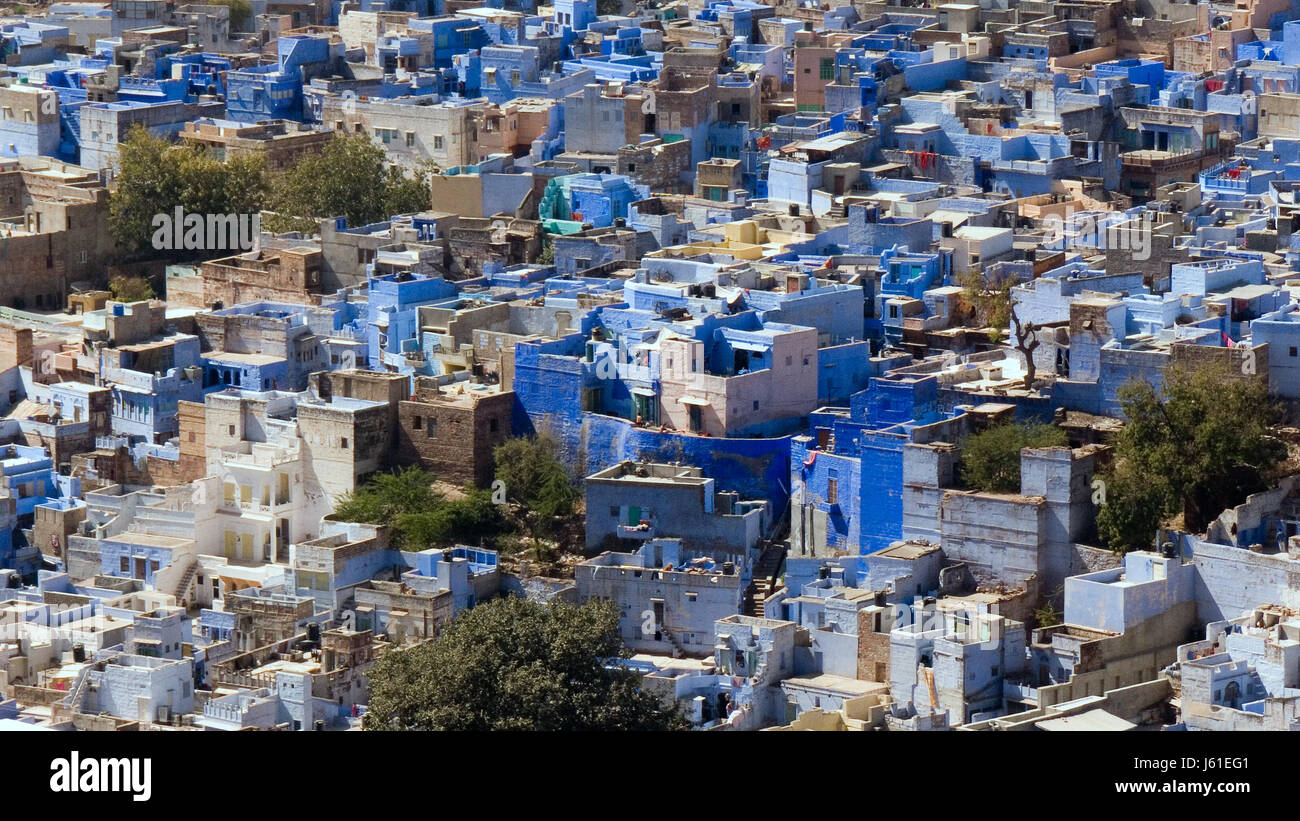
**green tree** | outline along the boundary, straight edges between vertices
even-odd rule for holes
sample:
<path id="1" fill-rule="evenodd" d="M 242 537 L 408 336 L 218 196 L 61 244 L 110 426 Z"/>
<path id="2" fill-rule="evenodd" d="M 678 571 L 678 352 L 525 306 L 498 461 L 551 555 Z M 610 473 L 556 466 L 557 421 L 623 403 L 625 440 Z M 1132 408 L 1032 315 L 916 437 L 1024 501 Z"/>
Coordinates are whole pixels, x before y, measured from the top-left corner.
<path id="1" fill-rule="evenodd" d="M 442 497 L 434 491 L 430 474 L 414 465 L 399 471 L 375 475 L 364 485 L 351 494 L 344 496 L 335 507 L 334 515 L 346 521 L 367 522 L 377 522 L 390 521 L 402 515 L 430 510 L 442 501 Z"/>
<path id="2" fill-rule="evenodd" d="M 475 489 L 464 499 L 444 500 L 429 509 L 403 513 L 398 517 L 397 522 L 405 543 L 422 547 L 448 544 L 459 541 L 474 544 L 483 539 L 496 536 L 507 526 L 500 506 L 493 503 L 490 492 Z"/>
<path id="3" fill-rule="evenodd" d="M 1005 493 L 1019 493 L 1021 484 L 1020 466 L 1022 449 L 1064 446 L 1068 441 L 1065 432 L 1055 426 L 1043 424 L 999 424 L 970 436 L 963 443 L 961 453 L 962 479 L 970 487 L 985 491 Z"/>
<path id="4" fill-rule="evenodd" d="M 274 180 L 270 197 L 270 208 L 274 213 L 267 218 L 267 227 L 276 232 L 297 230 L 306 233 L 316 233 L 321 219 L 344 216 L 350 225 L 364 225 L 387 219 L 394 214 L 426 210 L 432 205 L 428 180 L 434 166 L 426 164 L 414 173 L 389 165 L 383 148 L 365 135 L 337 135 L 326 144 L 320 153 L 306 156 Z"/>
<path id="5" fill-rule="evenodd" d="M 370 702 L 364 721 L 365 730 L 435 730 L 468 731 L 497 730 L 575 731 L 664 730 L 685 728 L 681 717 L 652 694 L 640 689 L 640 674 L 607 662 L 630 655 L 620 640 L 617 609 L 609 602 L 590 601 L 580 607 L 555 600 L 548 605 L 510 596 L 488 602 L 464 612 L 433 642 L 387 653 L 369 670 Z"/>
<path id="6" fill-rule="evenodd" d="M 136 124 L 120 144 L 116 186 L 109 200 L 109 230 L 118 246 L 128 255 L 182 259 L 202 255 L 200 250 L 160 249 L 154 247 L 155 217 L 162 215 L 172 219 L 177 205 L 187 214 L 254 214 L 261 210 L 267 187 L 267 173 L 260 157 L 242 156 L 223 163 L 204 147 L 192 144 L 172 144 Z"/>
<path id="7" fill-rule="evenodd" d="M 400 214 L 428 211 L 432 208 L 432 196 L 431 177 L 440 170 L 436 164 L 431 161 L 424 161 L 411 173 L 397 166 L 390 166 L 387 170 L 385 217 Z"/>
<path id="8" fill-rule="evenodd" d="M 517 504 L 534 517 L 536 523 L 549 522 L 558 517 L 566 516 L 573 512 L 578 495 L 571 483 L 564 465 L 558 460 L 559 446 L 555 439 L 545 434 L 535 437 L 510 439 L 494 449 L 497 479 L 504 483 L 508 500 Z"/>
<path id="9" fill-rule="evenodd" d="M 114 300 L 126 303 L 138 302 L 155 298 L 155 293 L 148 279 L 144 277 L 119 275 L 111 279 L 109 285 Z"/>
<path id="10" fill-rule="evenodd" d="M 1051 627 L 1060 623 L 1061 619 L 1061 614 L 1052 602 L 1048 601 L 1042 606 L 1035 610 L 1035 617 L 1037 622 L 1037 626 L 1041 628 Z"/>
<path id="11" fill-rule="evenodd" d="M 131 127 L 126 139 L 120 142 L 116 187 L 110 198 L 110 232 L 119 246 L 128 253 L 143 251 L 148 248 L 153 231 L 153 219 L 156 214 L 163 213 L 181 201 L 184 186 L 174 163 L 168 162 L 169 142 L 153 135 L 139 125 Z"/>
<path id="12" fill-rule="evenodd" d="M 338 499 L 333 515 L 340 520 L 386 524 L 391 527 L 394 545 L 400 549 L 414 551 L 461 542 L 477 543 L 500 533 L 507 525 L 499 506 L 492 503 L 491 494 L 485 491 L 473 490 L 463 499 L 448 499 L 434 489 L 432 474 L 413 465 L 399 471 L 377 475 L 354 492 Z"/>
<path id="13" fill-rule="evenodd" d="M 536 260 L 537 265 L 554 265 L 554 244 L 552 239 L 548 235 L 543 238 L 543 243 L 542 248 Z"/>
<path id="14" fill-rule="evenodd" d="M 976 269 L 957 276 L 958 283 L 963 289 L 963 298 L 973 311 L 975 322 L 989 329 L 989 338 L 995 343 L 1000 341 L 1004 330 L 1009 326 L 1012 313 L 1011 289 L 1016 281 L 1014 277 L 1006 276 L 990 280 L 985 271 Z"/>
<path id="15" fill-rule="evenodd" d="M 1151 548 L 1157 528 L 1167 519 L 1182 513 L 1184 529 L 1200 533 L 1223 509 L 1266 487 L 1266 473 L 1287 457 L 1285 444 L 1269 433 L 1282 416 L 1278 405 L 1269 398 L 1264 380 L 1240 377 L 1223 367 L 1187 368 L 1173 365 L 1165 370 L 1161 393 L 1146 381 L 1131 381 L 1120 389 L 1119 400 L 1127 422 L 1116 440 L 1113 465 L 1103 480 L 1104 500 L 1097 519 L 1099 536 L 1116 552 Z"/>

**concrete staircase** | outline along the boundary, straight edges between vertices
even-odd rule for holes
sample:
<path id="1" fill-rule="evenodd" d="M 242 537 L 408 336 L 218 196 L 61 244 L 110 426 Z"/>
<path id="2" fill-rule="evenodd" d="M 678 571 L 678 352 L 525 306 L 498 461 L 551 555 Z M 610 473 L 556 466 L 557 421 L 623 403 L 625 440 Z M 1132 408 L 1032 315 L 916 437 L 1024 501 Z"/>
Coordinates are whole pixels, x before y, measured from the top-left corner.
<path id="1" fill-rule="evenodd" d="M 680 658 L 686 655 L 686 650 L 684 646 L 675 634 L 671 631 L 665 628 L 661 628 L 661 632 L 674 648 L 673 653 L 673 658 Z"/>
<path id="2" fill-rule="evenodd" d="M 182 575 L 176 587 L 173 592 L 179 606 L 185 607 L 184 603 L 192 588 L 193 583 L 199 569 L 199 565 L 197 561 L 192 561 Z"/>
<path id="3" fill-rule="evenodd" d="M 769 542 L 763 548 L 758 561 L 755 566 L 751 582 L 745 592 L 743 613 L 748 616 L 765 616 L 763 606 L 766 600 L 780 588 L 778 581 L 784 566 L 788 545 L 783 542 Z"/>

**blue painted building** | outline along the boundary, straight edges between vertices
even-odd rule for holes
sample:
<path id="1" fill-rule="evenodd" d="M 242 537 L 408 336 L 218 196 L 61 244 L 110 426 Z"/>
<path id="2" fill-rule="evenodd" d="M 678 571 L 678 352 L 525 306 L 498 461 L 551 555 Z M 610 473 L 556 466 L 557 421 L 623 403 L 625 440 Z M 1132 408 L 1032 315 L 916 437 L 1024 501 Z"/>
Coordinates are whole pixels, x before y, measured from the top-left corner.
<path id="1" fill-rule="evenodd" d="M 791 555 L 864 555 L 881 550 L 903 537 L 903 449 L 908 443 L 944 440 L 945 433 L 959 431 L 965 420 L 962 413 L 940 411 L 938 379 L 933 376 L 871 379 L 869 388 L 852 396 L 848 408 L 824 408 L 811 415 L 810 434 L 793 437 L 790 449 Z"/>

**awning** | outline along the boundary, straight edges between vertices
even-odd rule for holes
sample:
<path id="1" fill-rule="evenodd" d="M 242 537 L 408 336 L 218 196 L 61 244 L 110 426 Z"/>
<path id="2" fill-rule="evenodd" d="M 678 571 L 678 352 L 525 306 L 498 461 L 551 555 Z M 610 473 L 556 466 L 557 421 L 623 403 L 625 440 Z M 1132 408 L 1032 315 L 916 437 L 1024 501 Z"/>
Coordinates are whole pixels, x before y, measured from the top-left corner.
<path id="1" fill-rule="evenodd" d="M 640 387 L 632 387 L 628 390 L 634 395 L 652 397 L 656 396 L 657 394 L 653 389 Z"/>
<path id="2" fill-rule="evenodd" d="M 679 401 L 683 404 L 701 406 L 709 406 L 710 402 L 705 399 L 691 396 L 681 397 Z"/>

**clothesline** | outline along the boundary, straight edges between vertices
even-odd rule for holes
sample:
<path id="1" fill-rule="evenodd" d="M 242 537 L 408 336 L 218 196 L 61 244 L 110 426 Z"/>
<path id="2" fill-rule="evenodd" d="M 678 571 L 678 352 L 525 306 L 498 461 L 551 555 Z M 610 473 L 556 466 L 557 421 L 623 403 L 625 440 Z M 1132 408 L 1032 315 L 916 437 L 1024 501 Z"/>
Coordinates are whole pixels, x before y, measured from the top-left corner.
<path id="1" fill-rule="evenodd" d="M 909 158 L 909 162 L 916 164 L 921 170 L 925 170 L 933 166 L 937 168 L 937 154 L 933 152 L 920 152 L 907 149 L 906 153 Z"/>

